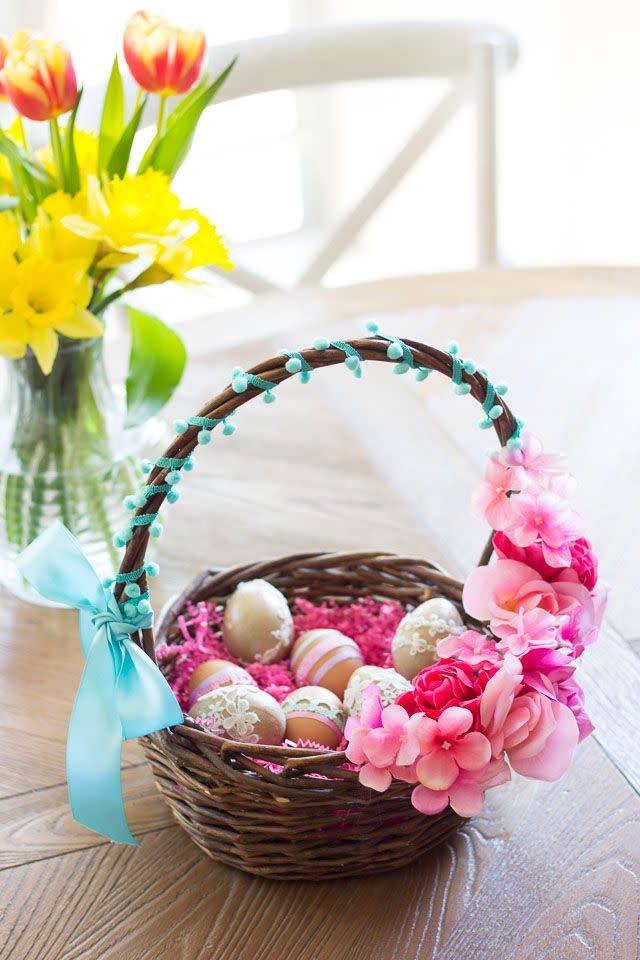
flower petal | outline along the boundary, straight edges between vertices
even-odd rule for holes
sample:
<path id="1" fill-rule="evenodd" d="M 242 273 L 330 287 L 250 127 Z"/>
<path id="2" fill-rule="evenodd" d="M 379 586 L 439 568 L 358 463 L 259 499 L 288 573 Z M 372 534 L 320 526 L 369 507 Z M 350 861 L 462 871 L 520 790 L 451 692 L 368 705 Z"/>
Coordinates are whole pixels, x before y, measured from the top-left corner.
<path id="1" fill-rule="evenodd" d="M 452 706 L 444 710 L 437 721 L 439 733 L 444 738 L 454 740 L 466 733 L 470 728 L 473 722 L 473 714 L 468 709 L 456 706 Z"/>
<path id="2" fill-rule="evenodd" d="M 479 770 L 488 763 L 491 757 L 491 744 L 485 735 L 479 732 L 471 732 L 456 742 L 453 746 L 451 751 L 456 762 L 461 768 L 468 770 Z"/>
<path id="3" fill-rule="evenodd" d="M 434 815 L 440 813 L 448 806 L 449 800 L 447 791 L 435 791 L 421 785 L 414 788 L 411 798 L 412 805 L 420 812 L 426 815 Z"/>
<path id="4" fill-rule="evenodd" d="M 35 355 L 42 372 L 47 375 L 51 372 L 58 348 L 58 338 L 56 333 L 50 328 L 38 328 L 32 327 L 29 333 L 29 338 L 28 342 Z"/>
<path id="5" fill-rule="evenodd" d="M 63 335 L 70 338 L 79 339 L 98 337 L 102 336 L 104 331 L 104 324 L 88 310 L 81 309 L 77 309 L 67 320 L 56 324 L 56 330 Z"/>
<path id="6" fill-rule="evenodd" d="M 468 817 L 478 814 L 482 811 L 484 799 L 484 791 L 477 783 L 459 778 L 456 782 L 450 789 L 450 802 L 453 810 L 461 816 Z"/>
<path id="7" fill-rule="evenodd" d="M 368 763 L 363 766 L 359 772 L 359 782 L 363 785 L 379 792 L 384 792 L 390 785 L 392 781 L 392 777 L 388 770 L 375 767 L 373 764 Z"/>
<path id="8" fill-rule="evenodd" d="M 398 750 L 399 742 L 397 735 L 381 728 L 377 728 L 369 732 L 366 736 L 363 743 L 363 749 L 367 759 L 378 767 L 385 767 L 394 761 Z"/>
<path id="9" fill-rule="evenodd" d="M 393 704 L 383 708 L 381 718 L 383 727 L 387 730 L 398 734 L 399 735 L 403 733 L 409 717 L 406 710 L 401 706 L 397 704 Z"/>
<path id="10" fill-rule="evenodd" d="M 416 766 L 416 772 L 420 783 L 434 790 L 446 790 L 455 780 L 458 775 L 458 766 L 454 758 L 446 751 L 441 749 L 421 757 Z"/>

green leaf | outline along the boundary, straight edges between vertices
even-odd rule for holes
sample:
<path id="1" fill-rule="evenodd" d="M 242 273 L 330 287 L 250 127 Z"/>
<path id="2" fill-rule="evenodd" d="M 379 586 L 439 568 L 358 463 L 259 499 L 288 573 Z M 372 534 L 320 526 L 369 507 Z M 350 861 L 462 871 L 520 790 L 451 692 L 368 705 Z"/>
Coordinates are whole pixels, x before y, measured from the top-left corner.
<path id="1" fill-rule="evenodd" d="M 167 127 L 179 117 L 206 88 L 210 82 L 206 74 L 193 89 L 185 96 L 181 99 L 173 110 L 167 117 Z M 142 158 L 139 166 L 138 173 L 143 173 L 151 164 L 151 160 L 159 141 L 163 136 L 157 132 L 149 144 Z"/>
<path id="2" fill-rule="evenodd" d="M 128 307 L 131 332 L 131 347 L 128 373 L 126 383 L 127 414 L 125 423 L 127 427 L 137 426 L 158 412 L 170 399 L 181 379 L 186 361 L 186 349 L 180 337 L 158 318 L 133 308 Z"/>
<path id="3" fill-rule="evenodd" d="M 35 216 L 37 204 L 37 187 L 29 171 L 22 162 L 21 152 L 17 144 L 2 131 L 0 131 L 0 154 L 4 155 L 8 162 L 17 196 L 18 196 L 23 215 L 27 222 L 31 222 Z"/>
<path id="4" fill-rule="evenodd" d="M 183 103 L 178 105 L 168 118 L 166 130 L 161 137 L 156 139 L 153 149 L 147 151 L 137 173 L 143 173 L 149 166 L 166 173 L 172 180 L 188 153 L 195 131 L 201 115 L 225 81 L 236 62 L 235 57 L 230 63 L 212 83 L 200 90 L 185 108 Z"/>
<path id="5" fill-rule="evenodd" d="M 142 115 L 147 101 L 146 96 L 142 101 L 137 109 L 124 129 L 113 150 L 106 165 L 106 171 L 109 177 L 118 176 L 122 178 L 126 173 L 134 138 L 139 126 Z"/>
<path id="6" fill-rule="evenodd" d="M 99 131 L 98 158 L 98 170 L 101 171 L 105 169 L 114 149 L 124 130 L 125 124 L 123 83 L 119 68 L 118 59 L 116 55 L 112 68 L 105 95 L 102 112 Z"/>
<path id="7" fill-rule="evenodd" d="M 18 206 L 20 201 L 17 196 L 7 195 L 0 195 L 0 212 L 14 209 Z"/>
<path id="8" fill-rule="evenodd" d="M 67 124 L 63 146 L 64 161 L 67 175 L 67 184 L 68 192 L 74 195 L 80 191 L 80 176 L 75 145 L 74 138 L 76 117 L 83 91 L 81 87 Z"/>

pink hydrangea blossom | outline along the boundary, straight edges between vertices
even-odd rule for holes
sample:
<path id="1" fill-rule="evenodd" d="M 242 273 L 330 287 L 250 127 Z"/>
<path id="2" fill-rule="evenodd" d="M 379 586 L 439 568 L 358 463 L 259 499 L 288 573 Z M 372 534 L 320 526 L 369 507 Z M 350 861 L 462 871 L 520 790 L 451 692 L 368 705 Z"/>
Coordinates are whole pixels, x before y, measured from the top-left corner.
<path id="1" fill-rule="evenodd" d="M 562 455 L 551 453 L 544 453 L 542 443 L 530 433 L 524 432 L 521 436 L 521 447 L 517 448 L 504 447 L 499 453 L 498 457 L 502 463 L 512 469 L 519 482 L 518 490 L 533 483 L 543 484 L 552 478 L 559 477 L 566 473 L 566 460 Z"/>
<path id="2" fill-rule="evenodd" d="M 565 567 L 571 565 L 571 552 L 569 543 L 580 535 L 579 518 L 566 502 L 555 494 L 542 489 L 532 489 L 510 499 L 511 518 L 504 529 L 512 542 L 521 547 L 526 547 L 536 542 L 540 542 L 544 560 L 551 567 Z"/>
<path id="3" fill-rule="evenodd" d="M 363 785 L 378 791 L 386 791 L 400 767 L 410 767 L 416 760 L 420 751 L 419 735 L 426 718 L 420 713 L 410 717 L 402 707 L 396 704 L 383 708 L 379 688 L 374 683 L 364 690 L 360 717 L 349 717 L 345 729 L 345 736 L 347 740 L 346 755 L 349 761 L 359 766 L 359 780 Z"/>
<path id="4" fill-rule="evenodd" d="M 447 636 L 437 642 L 437 653 L 442 658 L 456 658 L 463 661 L 472 666 L 478 665 L 486 661 L 490 663 L 500 663 L 502 659 L 496 646 L 496 642 L 485 634 L 469 630 L 460 634 Z"/>
<path id="5" fill-rule="evenodd" d="M 484 794 L 487 789 L 508 782 L 511 776 L 510 770 L 504 758 L 494 759 L 479 770 L 474 771 L 461 769 L 456 780 L 446 790 L 435 790 L 420 784 L 413 789 L 411 798 L 414 808 L 427 815 L 434 815 L 440 813 L 450 804 L 456 813 L 464 817 L 471 817 L 481 812 L 484 800 Z"/>
<path id="6" fill-rule="evenodd" d="M 503 530 L 512 522 L 512 510 L 509 492 L 518 488 L 517 481 L 514 487 L 514 476 L 513 471 L 498 460 L 491 458 L 486 463 L 483 484 L 474 492 L 473 501 L 475 513 L 495 530 Z"/>

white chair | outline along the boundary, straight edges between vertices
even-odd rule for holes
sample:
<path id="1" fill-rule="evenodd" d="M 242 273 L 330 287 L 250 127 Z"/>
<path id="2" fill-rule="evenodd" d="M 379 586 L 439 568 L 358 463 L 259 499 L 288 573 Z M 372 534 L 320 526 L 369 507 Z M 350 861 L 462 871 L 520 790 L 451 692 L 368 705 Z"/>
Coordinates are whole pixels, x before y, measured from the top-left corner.
<path id="1" fill-rule="evenodd" d="M 495 264 L 498 256 L 496 178 L 496 84 L 500 72 L 511 68 L 518 57 L 515 38 L 501 27 L 474 23 L 384 22 L 331 26 L 251 39 L 208 49 L 208 72 L 217 74 L 235 55 L 238 59 L 235 68 L 214 102 L 222 102 L 279 89 L 296 89 L 385 78 L 448 78 L 451 82 L 445 94 L 370 187 L 331 232 L 300 277 L 297 286 L 320 284 L 328 271 L 353 242 L 374 213 L 467 101 L 475 105 L 477 152 L 477 260 L 480 265 Z M 230 276 L 233 282 L 256 294 L 280 289 L 275 283 L 238 264 Z M 157 103 L 145 113 L 145 125 L 155 122 Z"/>

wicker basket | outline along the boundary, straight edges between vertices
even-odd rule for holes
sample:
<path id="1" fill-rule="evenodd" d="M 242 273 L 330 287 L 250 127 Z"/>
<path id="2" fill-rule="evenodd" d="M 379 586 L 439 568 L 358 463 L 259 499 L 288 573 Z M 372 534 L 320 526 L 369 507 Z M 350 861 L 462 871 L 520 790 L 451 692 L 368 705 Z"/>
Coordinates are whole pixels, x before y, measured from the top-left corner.
<path id="1" fill-rule="evenodd" d="M 356 772 L 343 768 L 345 753 L 238 743 L 205 732 L 187 717 L 182 725 L 153 734 L 142 742 L 159 787 L 184 830 L 208 856 L 250 873 L 280 879 L 322 879 L 378 873 L 404 865 L 436 847 L 464 821 L 449 808 L 438 816 L 426 817 L 411 807 L 411 786 L 397 781 L 382 795 L 359 785 Z M 393 599 L 411 608 L 431 594 L 445 596 L 460 605 L 462 585 L 429 561 L 383 553 L 367 552 L 343 554 L 308 553 L 222 570 L 209 570 L 198 577 L 165 613 L 157 629 L 157 641 L 170 644 L 178 638 L 174 620 L 188 599 L 224 603 L 239 582 L 259 577 L 269 580 L 291 600 L 301 596 L 317 602 L 330 598 L 346 603 L 363 596 Z M 494 426 L 503 445 L 518 427 L 514 418 L 482 373 L 465 373 L 452 355 L 412 341 L 404 341 L 416 366 L 435 370 L 470 387 L 469 393 L 487 409 L 488 401 L 494 405 Z M 251 369 L 248 388 L 241 394 L 228 387 L 194 417 L 221 420 L 241 405 L 295 374 L 286 368 L 286 357 L 278 356 Z M 388 355 L 389 340 L 376 336 L 297 353 L 305 370 L 341 363 L 356 350 L 361 359 L 394 362 Z M 149 529 L 144 523 L 136 527 L 119 572 L 124 576 L 143 565 Z M 166 460 L 185 457 L 197 446 L 198 424 L 179 436 L 163 455 Z M 155 492 L 137 515 L 157 513 L 166 493 Z M 148 483 L 162 486 L 169 466 L 153 467 Z M 153 659 L 155 638 L 149 630 L 136 638 Z M 258 761 L 269 761 L 282 767 L 280 773 Z M 492 551 L 489 542 L 480 562 L 487 562 Z M 495 403 L 503 410 L 496 417 Z M 118 583 L 117 596 L 125 585 Z"/>

